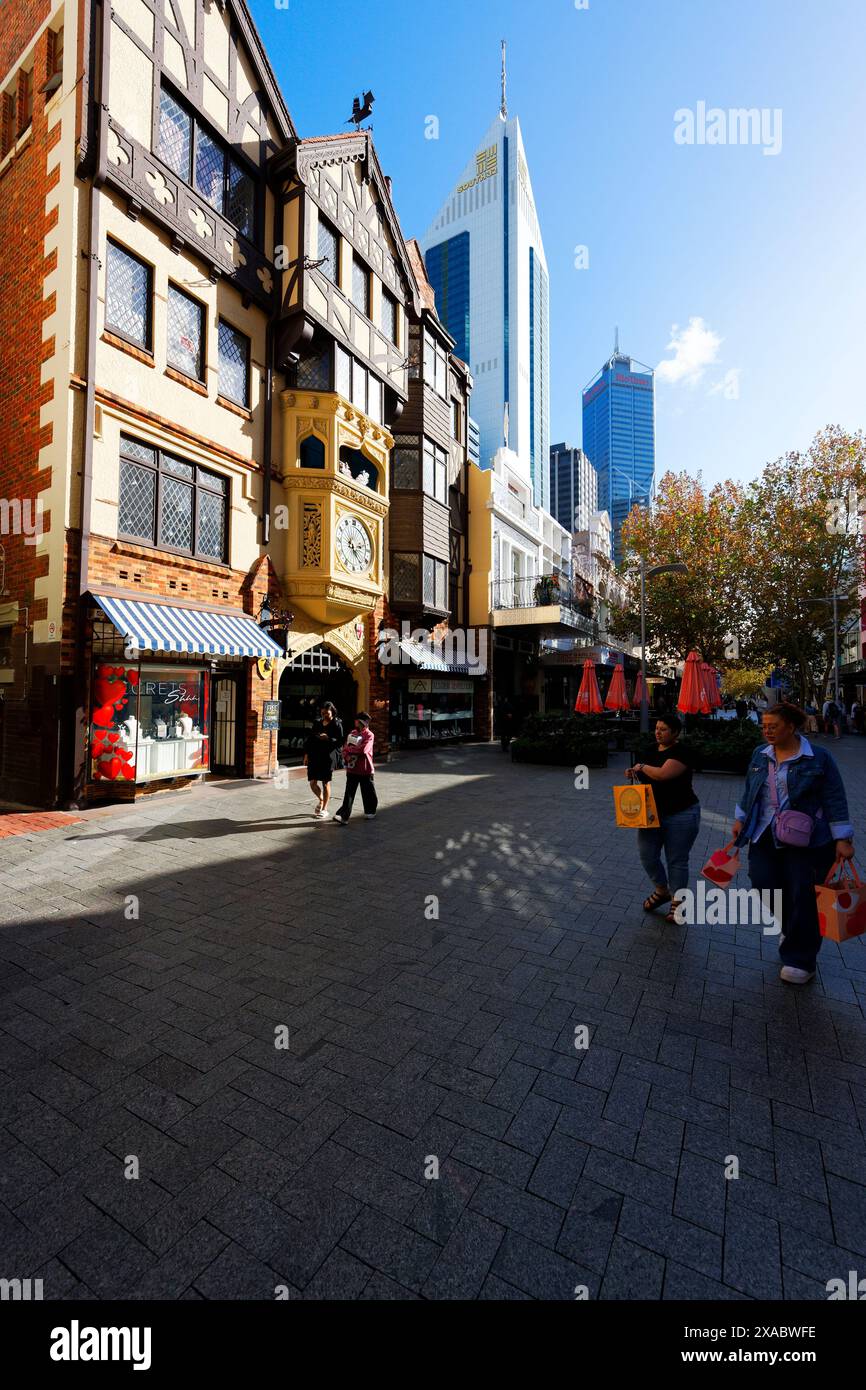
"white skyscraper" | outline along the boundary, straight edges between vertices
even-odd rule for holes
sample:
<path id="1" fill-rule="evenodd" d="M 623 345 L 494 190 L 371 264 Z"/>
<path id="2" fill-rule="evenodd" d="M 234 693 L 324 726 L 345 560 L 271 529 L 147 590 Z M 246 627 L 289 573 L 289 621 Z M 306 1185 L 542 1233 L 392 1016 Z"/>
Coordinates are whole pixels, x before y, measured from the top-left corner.
<path id="1" fill-rule="evenodd" d="M 507 118 L 503 81 L 503 107 L 478 144 L 455 185 L 420 242 L 439 315 L 457 343 L 456 352 L 469 364 L 474 378 L 472 414 L 480 430 L 480 465 L 487 469 L 495 452 L 506 442 L 530 473 L 535 504 L 549 508 L 549 288 L 546 262 L 518 118 Z"/>

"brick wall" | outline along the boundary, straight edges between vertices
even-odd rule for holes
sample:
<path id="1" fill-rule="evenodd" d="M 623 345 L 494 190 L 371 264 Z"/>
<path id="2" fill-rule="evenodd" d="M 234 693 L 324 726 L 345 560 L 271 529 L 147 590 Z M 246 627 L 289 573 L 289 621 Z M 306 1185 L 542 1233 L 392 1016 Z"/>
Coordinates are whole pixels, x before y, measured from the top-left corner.
<path id="1" fill-rule="evenodd" d="M 58 174 L 47 175 L 47 159 L 61 132 L 59 123 L 48 133 L 42 88 L 48 73 L 48 33 L 42 33 L 35 46 L 32 79 L 33 122 L 0 168 L 0 245 L 3 249 L 3 291 L 0 297 L 0 497 L 20 508 L 19 515 L 34 521 L 38 492 L 50 482 L 50 470 L 39 468 L 39 450 L 51 444 L 51 426 L 40 427 L 40 407 L 53 400 L 53 382 L 42 383 L 41 363 L 53 356 L 54 342 L 42 343 L 42 324 L 53 310 L 53 297 L 44 298 L 43 280 L 53 267 L 44 259 L 44 241 L 48 225 L 45 201 Z M 0 798 L 34 804 L 53 804 L 57 741 L 59 644 L 33 645 L 32 624 L 46 615 L 46 599 L 35 600 L 35 580 L 47 573 L 48 559 L 23 533 L 13 534 L 14 512 L 5 511 L 5 533 L 0 536 L 5 552 L 5 601 L 18 602 L 20 615 L 11 646 L 15 667 L 15 684 L 4 686 L 0 751 Z M 7 72 L 29 48 L 34 34 L 49 14 L 49 5 L 6 0 L 0 24 L 0 72 Z M 42 517 L 42 530 L 49 532 L 53 520 L 48 512 Z"/>

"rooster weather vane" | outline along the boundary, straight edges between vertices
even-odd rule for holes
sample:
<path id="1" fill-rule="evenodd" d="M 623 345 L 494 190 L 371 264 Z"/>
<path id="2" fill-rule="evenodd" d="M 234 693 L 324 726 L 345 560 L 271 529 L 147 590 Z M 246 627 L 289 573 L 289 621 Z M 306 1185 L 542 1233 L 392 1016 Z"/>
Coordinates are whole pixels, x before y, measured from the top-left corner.
<path id="1" fill-rule="evenodd" d="M 375 98 L 371 91 L 365 91 L 363 94 L 363 105 L 360 97 L 355 97 L 353 101 L 353 112 L 346 124 L 354 123 L 357 129 L 359 129 L 363 121 L 369 118 L 372 114 L 372 109 Z"/>

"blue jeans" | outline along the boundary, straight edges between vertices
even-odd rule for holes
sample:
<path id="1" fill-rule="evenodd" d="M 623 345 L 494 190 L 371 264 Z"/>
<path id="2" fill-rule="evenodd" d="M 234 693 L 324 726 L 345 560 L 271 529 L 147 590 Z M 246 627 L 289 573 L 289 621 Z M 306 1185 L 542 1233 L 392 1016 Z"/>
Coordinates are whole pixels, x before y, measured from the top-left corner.
<path id="1" fill-rule="evenodd" d="M 822 846 L 798 848 L 775 845 L 770 827 L 749 848 L 749 875 L 753 889 L 782 890 L 781 934 L 785 937 L 778 948 L 782 964 L 813 972 L 822 941 L 819 929 L 815 886 L 824 881 L 837 856 L 833 840 Z"/>
<path id="2" fill-rule="evenodd" d="M 669 887 L 672 894 L 687 886 L 689 879 L 689 854 L 700 828 L 700 805 L 696 803 L 682 811 L 663 818 L 658 829 L 642 829 L 638 831 L 638 847 L 641 863 L 654 884 Z M 662 861 L 662 851 L 667 863 L 667 870 Z"/>

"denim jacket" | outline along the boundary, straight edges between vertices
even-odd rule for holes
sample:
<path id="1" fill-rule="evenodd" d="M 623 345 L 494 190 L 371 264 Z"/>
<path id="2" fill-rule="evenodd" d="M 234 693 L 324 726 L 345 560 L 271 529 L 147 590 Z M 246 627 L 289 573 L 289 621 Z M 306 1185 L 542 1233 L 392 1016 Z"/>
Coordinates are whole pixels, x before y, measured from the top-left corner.
<path id="1" fill-rule="evenodd" d="M 811 747 L 811 755 L 792 761 L 787 771 L 788 808 L 809 814 L 815 821 L 809 847 L 823 846 L 832 840 L 850 838 L 853 834 L 845 790 L 837 765 L 829 752 L 821 747 Z M 757 827 L 765 789 L 769 779 L 769 747 L 760 745 L 754 750 L 746 776 L 745 787 L 737 809 L 738 818 L 742 820 L 743 827 L 736 840 L 737 847 L 749 840 Z"/>

